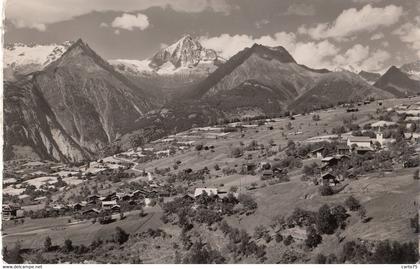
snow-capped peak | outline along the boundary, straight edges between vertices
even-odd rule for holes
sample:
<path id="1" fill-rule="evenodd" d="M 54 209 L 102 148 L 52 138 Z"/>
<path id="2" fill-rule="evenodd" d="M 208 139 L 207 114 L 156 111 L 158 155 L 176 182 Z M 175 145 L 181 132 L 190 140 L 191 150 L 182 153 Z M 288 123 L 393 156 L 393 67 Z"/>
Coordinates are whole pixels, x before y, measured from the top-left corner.
<path id="1" fill-rule="evenodd" d="M 165 75 L 180 73 L 188 73 L 192 72 L 209 73 L 215 70 L 218 63 L 223 61 L 214 50 L 207 49 L 202 46 L 199 41 L 189 35 L 185 35 L 175 43 L 167 47 L 162 49 L 149 59 L 143 60 L 129 60 L 123 59 L 111 60 L 110 63 L 116 67 L 119 71 L 132 73 L 130 74 L 155 73 Z"/>
<path id="2" fill-rule="evenodd" d="M 417 80 L 420 80 L 420 60 L 414 62 L 405 64 L 401 66 L 400 70 L 406 73 L 410 76 L 410 78 Z"/>
<path id="3" fill-rule="evenodd" d="M 173 44 L 161 50 L 152 57 L 150 59 L 150 65 L 153 69 L 158 70 L 169 62 L 176 68 L 189 67 L 187 68 L 193 67 L 197 65 L 201 62 L 215 62 L 218 58 L 217 54 L 214 50 L 206 49 L 200 44 L 198 40 L 194 39 L 189 35 L 185 35 L 179 40 Z"/>
<path id="4" fill-rule="evenodd" d="M 50 63 L 58 59 L 73 43 L 72 41 L 66 41 L 60 44 L 50 44 L 46 45 L 32 44 L 15 43 L 6 45 L 4 51 L 4 62 L 5 68 L 9 68 L 13 71 L 14 75 L 25 75 L 32 72 L 41 70 Z"/>

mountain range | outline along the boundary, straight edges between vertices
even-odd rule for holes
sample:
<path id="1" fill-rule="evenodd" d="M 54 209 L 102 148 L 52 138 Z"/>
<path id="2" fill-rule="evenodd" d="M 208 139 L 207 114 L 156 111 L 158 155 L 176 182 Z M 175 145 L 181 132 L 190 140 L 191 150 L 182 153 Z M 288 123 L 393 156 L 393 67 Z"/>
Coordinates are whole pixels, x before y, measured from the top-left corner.
<path id="1" fill-rule="evenodd" d="M 370 97 L 381 99 L 418 94 L 420 90 L 418 76 L 420 72 L 419 63 L 406 64 L 400 68 L 392 67 L 383 75 L 365 72 L 331 71 L 324 69 L 314 69 L 297 63 L 284 47 L 270 47 L 256 44 L 239 52 L 226 61 L 213 50 L 205 48 L 195 39 L 187 34 L 178 41 L 145 60 L 121 59 L 107 61 L 100 56 L 82 40 L 47 46 L 17 44 L 5 46 L 5 100 L 4 105 L 5 129 L 5 159 L 29 157 L 72 162 L 94 158 L 115 144 L 119 145 L 134 133 L 142 136 L 145 141 L 190 128 L 195 125 L 202 126 L 233 118 L 279 115 L 288 111 L 299 113 L 332 106 L 339 103 L 360 101 Z"/>

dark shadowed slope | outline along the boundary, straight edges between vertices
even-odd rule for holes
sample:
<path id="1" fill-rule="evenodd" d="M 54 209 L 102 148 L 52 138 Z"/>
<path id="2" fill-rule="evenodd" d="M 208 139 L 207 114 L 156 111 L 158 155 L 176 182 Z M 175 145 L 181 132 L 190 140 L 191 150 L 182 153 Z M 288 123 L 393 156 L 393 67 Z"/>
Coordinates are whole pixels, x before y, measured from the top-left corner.
<path id="1" fill-rule="evenodd" d="M 420 93 L 420 81 L 415 80 L 411 79 L 408 75 L 396 67 L 392 65 L 388 70 L 373 86 L 380 88 L 393 94 L 399 97 L 402 97 L 412 95 L 416 95 Z"/>
<path id="2" fill-rule="evenodd" d="M 156 100 L 134 85 L 121 74 L 115 71 L 112 66 L 100 57 L 86 44 L 80 39 L 74 44 L 59 59 L 34 76 L 34 82 L 43 94 L 50 105 L 58 120 L 67 132 L 83 147 L 95 152 L 102 148 L 120 136 L 135 129 L 137 120 L 157 105 Z"/>
<path id="3" fill-rule="evenodd" d="M 39 159 L 47 159 L 67 162 L 68 161 L 79 161 L 84 159 L 88 159 L 91 155 L 87 150 L 83 149 L 70 137 L 59 123 L 42 94 L 33 83 L 27 81 L 16 84 L 4 83 L 4 139 L 5 143 L 4 150 L 4 159 L 14 159 L 31 157 Z"/>
<path id="4" fill-rule="evenodd" d="M 356 74 L 346 71 L 336 72 L 330 73 L 319 79 L 316 83 L 294 102 L 289 106 L 290 110 L 301 112 L 310 111 L 314 109 L 326 108 L 341 103 L 365 100 L 371 97 L 377 99 L 390 98 L 394 96 L 390 93 L 374 87 L 362 79 Z"/>

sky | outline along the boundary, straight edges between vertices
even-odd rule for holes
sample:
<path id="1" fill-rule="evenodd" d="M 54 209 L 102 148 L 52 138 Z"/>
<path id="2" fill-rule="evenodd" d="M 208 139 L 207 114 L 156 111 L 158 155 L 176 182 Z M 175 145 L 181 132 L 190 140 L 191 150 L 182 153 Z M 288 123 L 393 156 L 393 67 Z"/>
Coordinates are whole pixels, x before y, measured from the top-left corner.
<path id="1" fill-rule="evenodd" d="M 57 43 L 81 38 L 100 55 L 106 59 L 146 59 L 161 49 L 175 42 L 186 34 L 190 34 L 201 42 L 204 47 L 216 50 L 223 58 L 228 58 L 243 49 L 257 43 L 269 46 L 283 46 L 290 52 L 297 62 L 315 68 L 326 68 L 333 69 L 340 67 L 350 69 L 383 72 L 392 65 L 400 66 L 405 63 L 420 60 L 420 1 L 416 0 L 171 0 L 40 0 L 33 1 L 22 0 L 7 0 L 5 7 L 5 43 L 15 42 L 44 44 Z"/>

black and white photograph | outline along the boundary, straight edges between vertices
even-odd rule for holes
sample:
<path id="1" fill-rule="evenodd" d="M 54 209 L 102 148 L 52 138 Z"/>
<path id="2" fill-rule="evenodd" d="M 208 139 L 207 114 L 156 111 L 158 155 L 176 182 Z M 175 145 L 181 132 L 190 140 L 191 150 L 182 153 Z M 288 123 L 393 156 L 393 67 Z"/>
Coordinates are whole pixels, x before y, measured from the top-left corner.
<path id="1" fill-rule="evenodd" d="M 46 269 L 71 264 L 72 268 L 88 268 L 103 263 L 120 269 L 132 264 L 172 266 L 176 264 L 220 264 L 231 267 L 237 264 L 294 268 L 298 265 L 341 267 L 345 264 L 362 264 L 378 268 L 393 264 L 393 268 L 416 268 L 419 262 L 420 142 L 420 0 L 2 0 L 2 73 L 0 142 L 2 148 L 1 266 L 10 269 Z"/>

